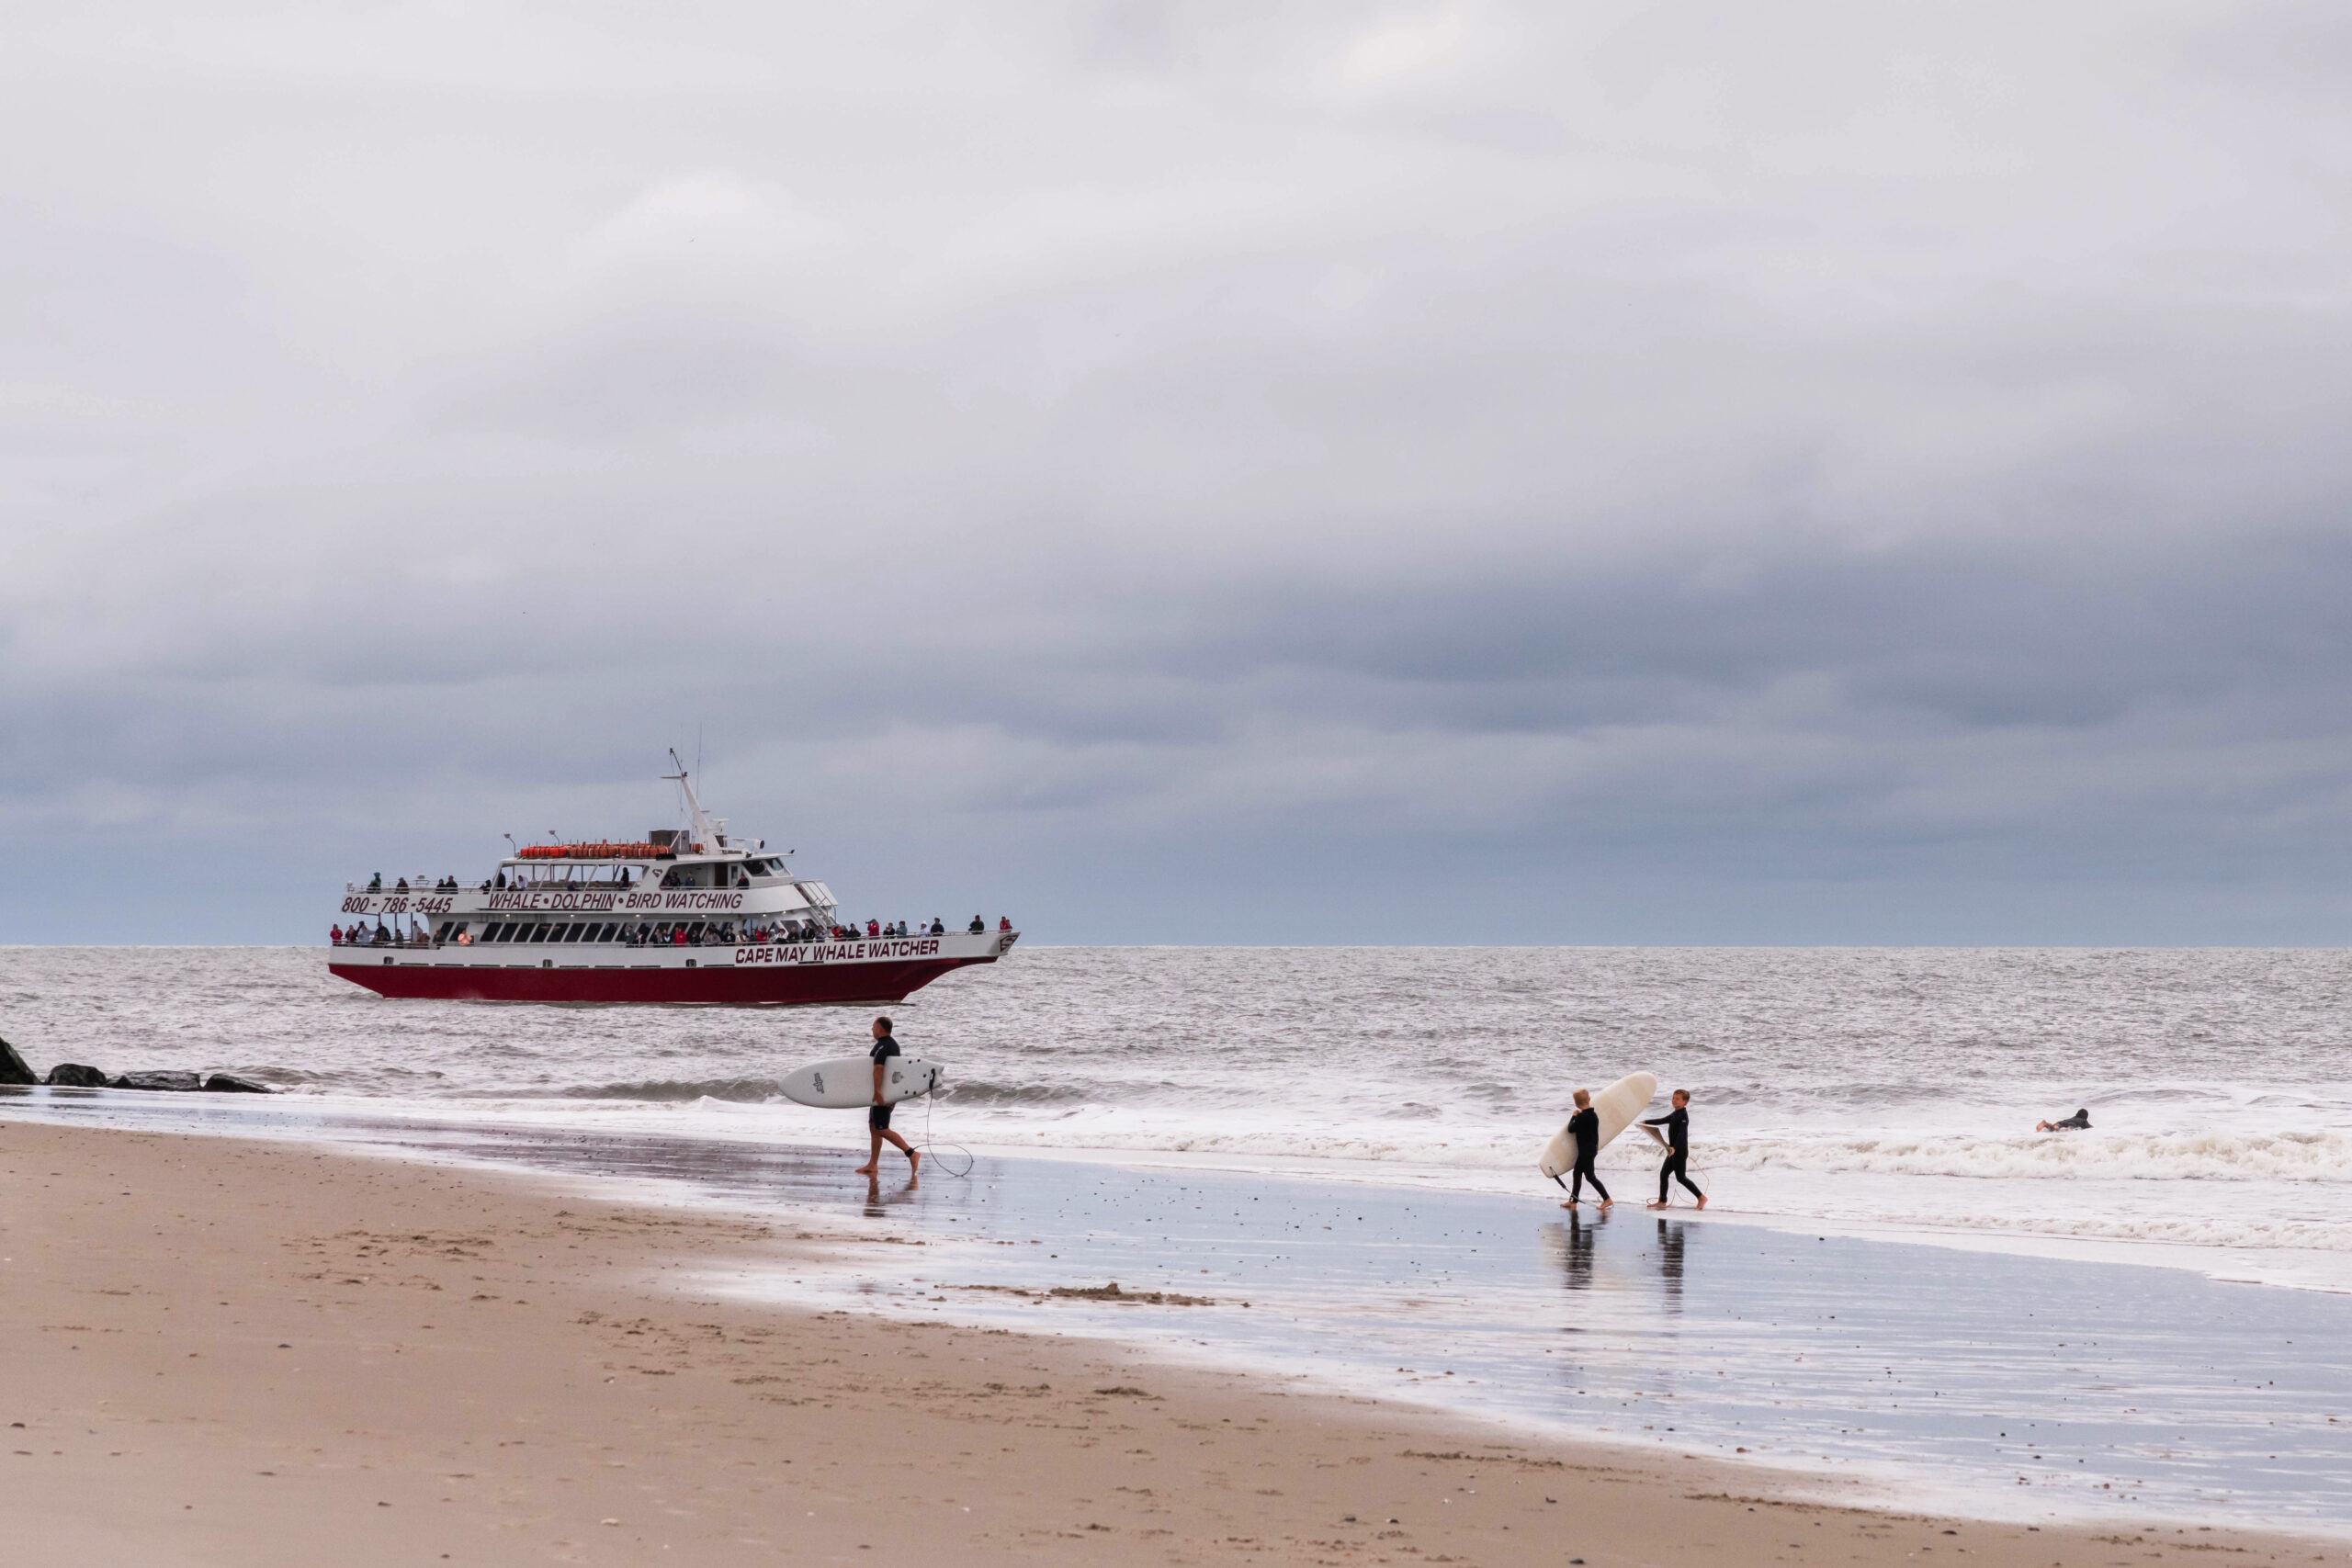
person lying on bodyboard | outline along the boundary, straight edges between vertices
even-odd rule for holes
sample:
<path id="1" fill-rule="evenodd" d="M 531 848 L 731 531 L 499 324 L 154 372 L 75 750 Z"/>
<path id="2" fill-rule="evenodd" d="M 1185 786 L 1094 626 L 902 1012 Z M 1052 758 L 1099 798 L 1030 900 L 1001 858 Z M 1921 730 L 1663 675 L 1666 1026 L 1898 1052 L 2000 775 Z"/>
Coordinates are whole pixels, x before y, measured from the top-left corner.
<path id="1" fill-rule="evenodd" d="M 2036 1132 L 2045 1132 L 2077 1130 L 2089 1130 L 2091 1126 L 2086 1109 L 2079 1109 L 2071 1117 L 2055 1121 L 2043 1121 L 2037 1123 Z"/>

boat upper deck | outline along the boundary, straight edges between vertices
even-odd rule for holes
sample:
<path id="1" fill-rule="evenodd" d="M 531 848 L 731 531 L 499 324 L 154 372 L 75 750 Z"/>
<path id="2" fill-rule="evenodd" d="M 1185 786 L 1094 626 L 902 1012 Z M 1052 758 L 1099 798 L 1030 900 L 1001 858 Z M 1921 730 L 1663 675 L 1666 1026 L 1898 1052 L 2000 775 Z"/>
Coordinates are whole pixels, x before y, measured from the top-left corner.
<path id="1" fill-rule="evenodd" d="M 348 884 L 340 908 L 345 915 L 444 917 L 503 912 L 601 910 L 653 915 L 708 912 L 785 914 L 806 910 L 831 911 L 837 902 L 826 884 L 793 875 L 781 856 L 752 852 L 720 852 L 639 858 L 508 857 L 490 877 L 470 884 L 447 874 Z"/>

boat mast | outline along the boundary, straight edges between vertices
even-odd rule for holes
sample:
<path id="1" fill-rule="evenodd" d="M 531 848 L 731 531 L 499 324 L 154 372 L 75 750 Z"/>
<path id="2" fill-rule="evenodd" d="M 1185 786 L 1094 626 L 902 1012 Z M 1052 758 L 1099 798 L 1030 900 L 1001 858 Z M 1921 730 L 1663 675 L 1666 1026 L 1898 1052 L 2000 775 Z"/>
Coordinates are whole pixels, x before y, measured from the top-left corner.
<path id="1" fill-rule="evenodd" d="M 701 806 L 691 785 L 688 772 L 673 748 L 669 750 L 677 773 L 662 777 L 679 784 L 688 808 L 694 849 L 698 852 L 710 853 L 719 846 L 718 827 Z"/>

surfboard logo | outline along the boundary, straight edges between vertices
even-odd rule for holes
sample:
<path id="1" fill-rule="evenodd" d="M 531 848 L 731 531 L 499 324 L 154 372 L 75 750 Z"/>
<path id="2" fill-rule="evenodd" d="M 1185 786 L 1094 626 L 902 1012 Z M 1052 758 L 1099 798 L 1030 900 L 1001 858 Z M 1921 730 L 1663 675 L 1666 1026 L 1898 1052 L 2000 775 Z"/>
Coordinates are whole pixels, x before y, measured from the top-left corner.
<path id="1" fill-rule="evenodd" d="M 826 1092 L 822 1073 L 817 1073 L 812 1075 L 813 1085 L 816 1092 L 821 1095 Z"/>

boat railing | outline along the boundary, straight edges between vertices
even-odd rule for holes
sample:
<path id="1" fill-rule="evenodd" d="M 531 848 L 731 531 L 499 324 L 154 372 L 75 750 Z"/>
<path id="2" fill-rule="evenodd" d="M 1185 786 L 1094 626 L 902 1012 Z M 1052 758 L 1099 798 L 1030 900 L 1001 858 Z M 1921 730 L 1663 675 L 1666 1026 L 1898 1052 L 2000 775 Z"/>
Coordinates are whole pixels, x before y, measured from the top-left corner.
<path id="1" fill-rule="evenodd" d="M 429 881 L 421 884 L 413 882 L 405 888 L 395 886 L 370 886 L 346 882 L 347 895 L 429 897 L 502 892 L 628 891 L 649 886 L 642 882 L 590 881 L 569 883 L 511 883 L 504 887 L 486 886 L 481 883 L 459 883 L 453 886 L 435 885 Z"/>

